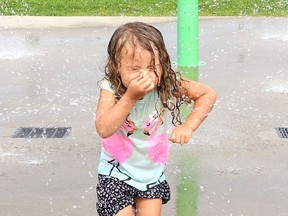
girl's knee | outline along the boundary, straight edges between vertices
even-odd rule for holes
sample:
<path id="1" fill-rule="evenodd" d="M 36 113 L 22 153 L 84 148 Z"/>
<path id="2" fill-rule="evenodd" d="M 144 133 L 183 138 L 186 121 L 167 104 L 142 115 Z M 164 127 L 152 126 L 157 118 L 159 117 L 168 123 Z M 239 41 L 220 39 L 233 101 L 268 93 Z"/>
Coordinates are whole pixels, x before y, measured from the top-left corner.
<path id="1" fill-rule="evenodd" d="M 133 210 L 133 209 L 132 205 L 130 205 L 126 207 L 119 211 L 116 215 L 117 216 L 133 216 L 134 215 Z"/>
<path id="2" fill-rule="evenodd" d="M 160 198 L 140 198 L 138 197 L 134 200 L 136 200 L 136 215 L 139 216 L 161 216 L 162 204 L 162 199 Z"/>

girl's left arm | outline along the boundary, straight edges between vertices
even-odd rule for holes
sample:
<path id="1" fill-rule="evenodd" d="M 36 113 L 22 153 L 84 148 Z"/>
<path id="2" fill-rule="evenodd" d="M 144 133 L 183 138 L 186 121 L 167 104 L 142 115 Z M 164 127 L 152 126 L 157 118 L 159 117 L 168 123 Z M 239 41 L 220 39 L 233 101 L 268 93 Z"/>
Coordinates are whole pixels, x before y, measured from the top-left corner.
<path id="1" fill-rule="evenodd" d="M 170 136 L 170 140 L 175 143 L 186 144 L 190 139 L 193 133 L 200 125 L 208 115 L 212 108 L 215 102 L 216 98 L 216 94 L 215 90 L 210 87 L 199 82 L 181 79 L 181 85 L 183 86 L 185 95 L 194 102 L 193 109 L 184 122 L 180 125 L 174 128 Z"/>

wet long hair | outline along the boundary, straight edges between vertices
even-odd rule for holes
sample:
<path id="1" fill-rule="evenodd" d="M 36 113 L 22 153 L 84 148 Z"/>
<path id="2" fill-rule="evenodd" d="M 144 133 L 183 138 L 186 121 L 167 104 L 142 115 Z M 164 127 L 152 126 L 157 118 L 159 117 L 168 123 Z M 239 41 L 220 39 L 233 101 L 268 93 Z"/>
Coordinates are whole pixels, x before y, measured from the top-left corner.
<path id="1" fill-rule="evenodd" d="M 127 42 L 131 43 L 136 46 L 136 44 L 151 53 L 151 65 L 155 67 L 155 57 L 154 50 L 158 50 L 160 63 L 162 69 L 162 73 L 160 78 L 154 69 L 155 74 L 158 78 L 158 82 L 157 91 L 163 105 L 166 108 L 171 112 L 172 118 L 172 123 L 175 125 L 181 124 L 180 113 L 180 107 L 183 102 L 187 102 L 187 98 L 183 97 L 183 89 L 180 80 L 182 80 L 180 73 L 176 72 L 172 69 L 170 58 L 165 46 L 163 37 L 160 31 L 154 27 L 145 23 L 139 22 L 134 22 L 130 23 L 127 23 L 118 27 L 112 36 L 108 45 L 108 60 L 105 69 L 105 79 L 108 79 L 112 86 L 111 86 L 115 91 L 115 96 L 118 101 L 126 91 L 126 88 L 123 84 L 118 70 L 121 59 L 121 51 Z"/>

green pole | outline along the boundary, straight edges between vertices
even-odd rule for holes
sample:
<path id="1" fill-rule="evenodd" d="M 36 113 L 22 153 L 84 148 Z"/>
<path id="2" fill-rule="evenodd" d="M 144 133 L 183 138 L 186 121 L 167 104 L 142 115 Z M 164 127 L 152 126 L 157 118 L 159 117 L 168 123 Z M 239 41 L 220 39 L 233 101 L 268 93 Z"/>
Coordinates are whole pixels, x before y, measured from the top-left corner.
<path id="1" fill-rule="evenodd" d="M 198 0 L 178 0 L 177 7 L 177 16 L 178 38 L 178 69 L 183 76 L 189 79 L 198 80 L 198 69 L 199 55 L 198 24 Z"/>
<path id="2" fill-rule="evenodd" d="M 198 0 L 178 0 L 177 11 L 178 43 L 178 70 L 181 74 L 184 77 L 191 80 L 198 80 L 199 45 L 198 36 Z M 186 216 L 197 216 L 198 189 L 197 177 L 194 171 L 188 168 L 189 169 L 183 169 L 177 187 L 177 197 L 176 201 L 177 215 Z M 191 111 L 191 107 L 193 104 L 185 106 L 181 106 L 181 119 L 185 119 Z M 191 157 L 187 157 L 182 160 L 186 162 L 185 167 L 196 165 L 193 162 Z M 187 176 L 192 176 L 192 178 L 187 178 Z"/>

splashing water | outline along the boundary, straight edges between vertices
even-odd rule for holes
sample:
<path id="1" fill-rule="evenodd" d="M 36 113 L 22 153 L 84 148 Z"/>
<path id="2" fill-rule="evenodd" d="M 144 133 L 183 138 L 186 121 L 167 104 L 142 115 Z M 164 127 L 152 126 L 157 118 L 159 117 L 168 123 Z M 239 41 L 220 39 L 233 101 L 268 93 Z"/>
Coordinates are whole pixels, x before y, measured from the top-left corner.
<path id="1" fill-rule="evenodd" d="M 37 38 L 33 38 L 31 37 L 36 37 L 27 33 L 25 37 L 15 34 L 12 30 L 11 32 L 3 31 L 0 36 L 0 42 L 1 40 L 0 47 L 0 59 L 7 60 L 13 60 L 25 58 L 34 56 L 40 54 L 35 49 L 35 43 L 37 42 Z"/>
<path id="2" fill-rule="evenodd" d="M 286 84 L 271 84 L 265 89 L 267 93 L 268 92 L 281 93 L 288 94 L 288 84 L 284 85 Z"/>
<path id="3" fill-rule="evenodd" d="M 275 40 L 284 41 L 284 42 L 288 41 L 288 34 L 283 32 L 281 33 L 269 32 L 271 33 L 267 33 L 261 37 L 263 38 L 261 39 L 268 40 L 272 39 Z"/>

